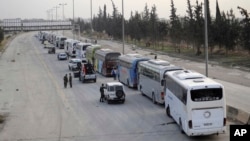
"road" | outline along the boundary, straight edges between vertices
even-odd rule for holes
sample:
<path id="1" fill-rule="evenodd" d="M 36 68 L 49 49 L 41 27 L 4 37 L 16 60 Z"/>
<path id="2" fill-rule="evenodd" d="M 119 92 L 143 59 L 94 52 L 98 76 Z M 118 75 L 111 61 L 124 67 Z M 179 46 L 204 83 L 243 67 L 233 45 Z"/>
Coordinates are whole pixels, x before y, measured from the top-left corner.
<path id="1" fill-rule="evenodd" d="M 224 134 L 200 137 L 188 137 L 180 132 L 179 128 L 171 119 L 167 117 L 163 106 L 154 104 L 147 98 L 143 96 L 136 90 L 126 88 L 126 102 L 123 104 L 108 104 L 99 102 L 99 88 L 102 82 L 113 81 L 112 78 L 108 78 L 98 75 L 97 83 L 80 83 L 78 79 L 73 79 L 73 88 L 63 88 L 63 77 L 66 73 L 70 73 L 67 66 L 67 61 L 58 61 L 55 54 L 48 54 L 39 41 L 33 36 L 34 32 L 20 34 L 10 43 L 5 53 L 1 55 L 0 62 L 0 113 L 7 114 L 7 119 L 0 131 L 0 141 L 81 141 L 85 140 L 90 141 L 150 141 L 154 140 L 161 141 L 218 141 L 229 141 L 229 131 Z M 57 50 L 57 52 L 63 52 L 63 50 Z M 230 123 L 227 124 L 228 129 Z"/>

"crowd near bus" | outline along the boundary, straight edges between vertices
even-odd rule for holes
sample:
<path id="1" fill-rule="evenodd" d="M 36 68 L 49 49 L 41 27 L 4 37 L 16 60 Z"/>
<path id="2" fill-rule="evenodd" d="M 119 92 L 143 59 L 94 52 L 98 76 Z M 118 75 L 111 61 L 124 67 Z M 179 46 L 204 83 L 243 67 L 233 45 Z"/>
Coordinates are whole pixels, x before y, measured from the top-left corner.
<path id="1" fill-rule="evenodd" d="M 173 119 L 181 129 L 179 130 L 189 136 L 211 135 L 214 134 L 225 133 L 226 129 L 226 104 L 225 91 L 223 85 L 197 72 L 180 67 L 170 63 L 168 61 L 155 58 L 154 59 L 138 54 L 121 54 L 121 53 L 107 48 L 103 48 L 101 45 L 83 42 L 49 32 L 39 32 L 38 38 L 44 43 L 45 40 L 58 47 L 62 46 L 69 57 L 83 59 L 87 60 L 87 63 L 92 64 L 95 72 L 97 72 L 106 77 L 110 77 L 113 69 L 117 70 L 118 81 L 131 88 L 137 89 L 141 94 L 146 96 L 152 100 L 152 102 L 164 105 L 167 116 Z M 55 45 L 57 36 L 63 38 L 64 45 Z"/>

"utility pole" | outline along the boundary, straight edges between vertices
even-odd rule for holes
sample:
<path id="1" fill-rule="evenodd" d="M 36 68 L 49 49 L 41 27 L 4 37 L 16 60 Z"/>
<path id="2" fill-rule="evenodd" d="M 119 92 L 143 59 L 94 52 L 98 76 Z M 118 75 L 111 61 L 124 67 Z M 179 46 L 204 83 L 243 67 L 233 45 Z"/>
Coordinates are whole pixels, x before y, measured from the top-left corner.
<path id="1" fill-rule="evenodd" d="M 122 52 L 124 55 L 124 46 L 125 48 L 124 41 L 124 1 L 122 0 L 122 34 L 123 48 Z"/>
<path id="2" fill-rule="evenodd" d="M 207 21 L 207 9 L 208 11 L 207 6 L 208 8 L 207 4 L 207 0 L 204 0 L 204 5 L 205 3 L 204 8 L 205 13 L 204 11 L 205 15 L 205 53 L 206 67 L 206 75 L 208 78 L 208 36 Z"/>
<path id="3" fill-rule="evenodd" d="M 59 8 L 59 6 L 55 6 L 54 8 L 56 9 L 56 22 L 57 20 L 57 8 Z"/>
<path id="4" fill-rule="evenodd" d="M 74 32 L 75 28 L 74 15 L 74 0 L 73 1 L 73 39 L 75 39 L 75 32 L 74 34 L 75 30 Z"/>
<path id="5" fill-rule="evenodd" d="M 93 30 L 92 21 L 92 0 L 90 0 L 90 4 L 91 12 L 90 10 L 91 16 L 91 34 Z"/>
<path id="6" fill-rule="evenodd" d="M 63 22 L 65 18 L 64 15 L 64 6 L 68 4 L 66 3 L 61 3 L 58 5 L 62 6 L 62 18 Z"/>

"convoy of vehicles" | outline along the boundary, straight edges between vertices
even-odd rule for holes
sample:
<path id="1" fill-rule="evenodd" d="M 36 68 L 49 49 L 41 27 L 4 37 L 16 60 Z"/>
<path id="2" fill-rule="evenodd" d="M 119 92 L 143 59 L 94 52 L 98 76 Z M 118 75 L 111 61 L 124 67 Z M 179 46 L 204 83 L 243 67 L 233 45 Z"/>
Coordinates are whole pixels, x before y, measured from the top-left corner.
<path id="1" fill-rule="evenodd" d="M 80 82 L 85 82 L 89 80 L 96 82 L 97 78 L 96 71 L 105 76 L 110 76 L 113 68 L 118 66 L 118 80 L 121 82 L 106 82 L 104 91 L 105 99 L 109 103 L 113 101 L 125 102 L 125 96 L 124 84 L 130 87 L 137 88 L 144 95 L 152 99 L 153 103 L 157 103 L 165 105 L 166 114 L 176 122 L 179 126 L 181 131 L 189 136 L 195 136 L 225 133 L 226 129 L 226 116 L 225 93 L 222 85 L 194 71 L 186 70 L 181 67 L 173 65 L 166 61 L 158 59 L 150 59 L 139 54 L 131 54 L 121 55 L 121 53 L 108 49 L 104 49 L 99 45 L 86 44 L 72 39 L 67 38 L 64 42 L 64 47 L 65 53 L 58 53 L 58 60 L 68 58 L 67 53 L 71 58 L 68 64 L 68 69 L 74 71 L 74 76 L 79 78 Z M 49 36 L 47 32 L 43 35 L 39 35 L 39 39 L 43 42 L 46 38 L 49 42 L 53 42 L 54 35 Z M 79 52 L 75 52 L 79 49 Z"/>

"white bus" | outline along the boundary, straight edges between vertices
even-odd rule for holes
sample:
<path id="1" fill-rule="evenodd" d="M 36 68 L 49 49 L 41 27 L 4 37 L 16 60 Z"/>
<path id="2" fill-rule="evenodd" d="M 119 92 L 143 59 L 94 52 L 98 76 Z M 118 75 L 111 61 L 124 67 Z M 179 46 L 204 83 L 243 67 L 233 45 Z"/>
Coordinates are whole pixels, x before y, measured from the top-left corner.
<path id="1" fill-rule="evenodd" d="M 93 45 L 90 43 L 86 43 L 80 42 L 76 44 L 76 57 L 82 59 L 82 58 L 86 58 L 86 51 L 87 47 Z"/>
<path id="2" fill-rule="evenodd" d="M 77 57 L 76 56 L 76 47 L 77 43 L 81 42 L 77 40 L 71 40 L 68 45 L 68 55 L 72 57 L 73 58 Z"/>
<path id="3" fill-rule="evenodd" d="M 64 49 L 66 54 L 69 55 L 69 46 L 71 45 L 69 45 L 73 39 L 67 38 L 64 42 Z"/>
<path id="4" fill-rule="evenodd" d="M 168 71 L 180 70 L 183 68 L 176 66 L 175 66 L 166 61 L 158 59 L 151 59 L 151 60 L 139 62 L 138 69 L 139 69 L 138 80 L 138 91 L 139 89 L 143 96 L 144 95 L 145 95 L 152 99 L 153 103 L 165 104 L 164 103 L 164 94 L 165 96 L 164 90 L 164 86 L 161 85 L 161 83 L 163 79 L 164 74 Z"/>
<path id="5" fill-rule="evenodd" d="M 146 61 L 150 59 L 140 54 L 126 54 L 118 57 L 118 80 L 129 87 L 136 88 L 138 84 L 138 67 L 138 63 L 141 61 Z"/>
<path id="6" fill-rule="evenodd" d="M 226 104 L 225 99 L 224 89 L 222 85 L 210 79 L 199 73 L 188 70 L 182 70 L 178 71 L 168 72 L 165 75 L 165 86 L 166 90 L 165 99 L 165 104 L 166 114 L 174 119 L 179 126 L 181 131 L 189 136 L 193 136 L 208 135 L 214 134 L 225 133 L 226 129 Z"/>

